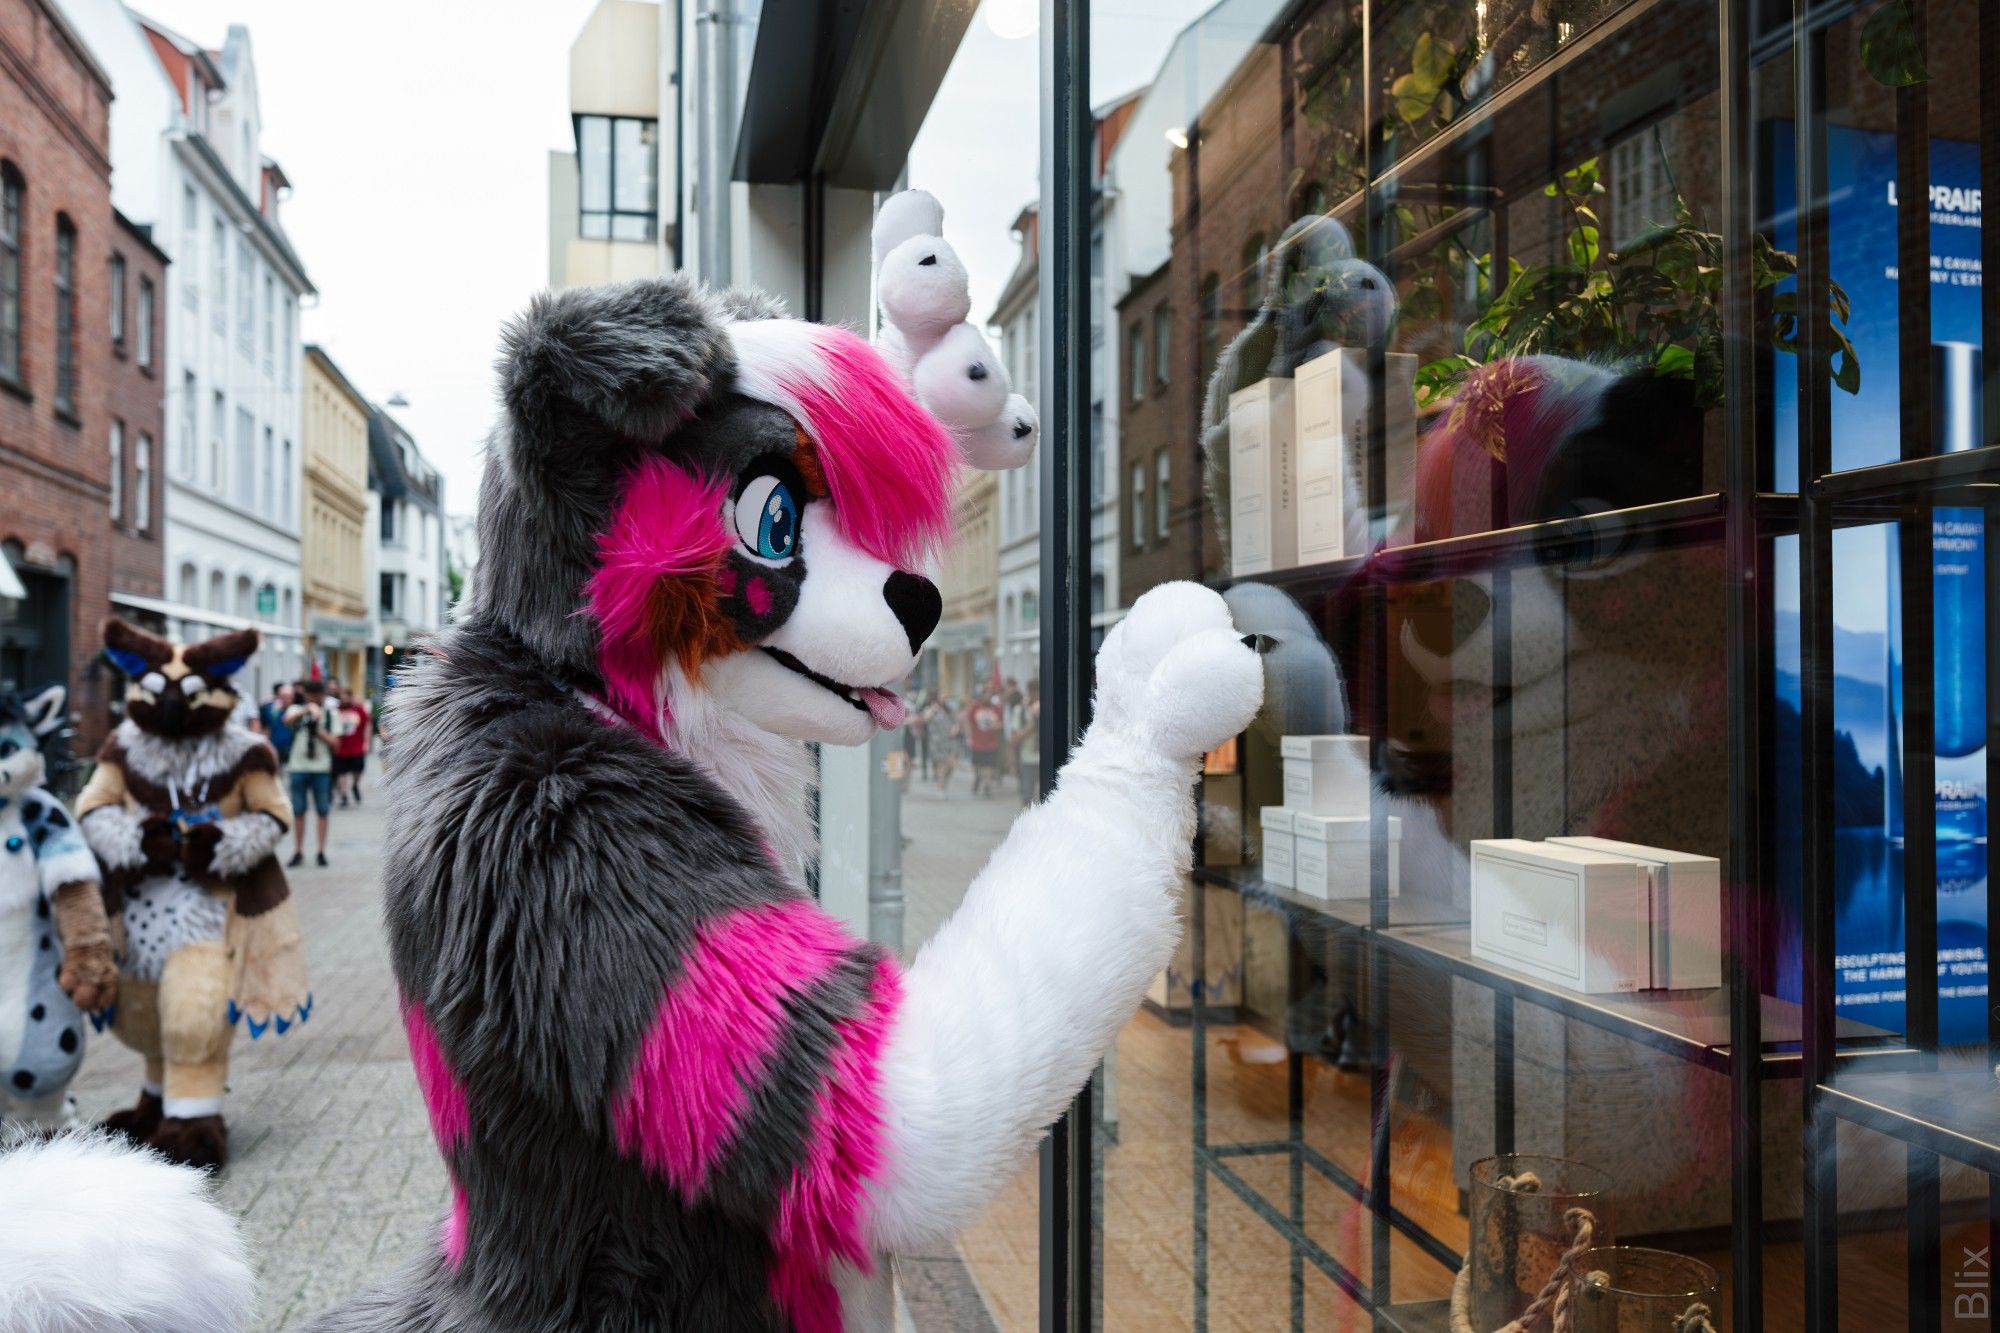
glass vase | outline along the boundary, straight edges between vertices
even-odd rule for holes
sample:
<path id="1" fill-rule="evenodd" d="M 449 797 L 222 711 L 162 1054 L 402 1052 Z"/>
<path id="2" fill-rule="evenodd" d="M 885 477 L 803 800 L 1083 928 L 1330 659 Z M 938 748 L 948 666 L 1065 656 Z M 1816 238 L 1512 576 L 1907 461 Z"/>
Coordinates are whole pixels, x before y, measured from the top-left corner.
<path id="1" fill-rule="evenodd" d="M 1562 1256 L 1576 1241 L 1565 1215 L 1573 1208 L 1586 1209 L 1592 1216 L 1591 1244 L 1608 1244 L 1612 1237 L 1607 1198 L 1613 1182 L 1606 1173 L 1571 1159 L 1524 1154 L 1507 1154 L 1476 1161 L 1470 1169 L 1470 1266 L 1469 1311 L 1475 1329 L 1497 1329 L 1520 1317 L 1548 1282 Z"/>
<path id="2" fill-rule="evenodd" d="M 1588 1250 L 1574 1263 L 1571 1284 L 1572 1333 L 1721 1333 L 1723 1316 L 1719 1272 L 1703 1262 L 1667 1251 L 1629 1247 L 1607 1247 Z"/>

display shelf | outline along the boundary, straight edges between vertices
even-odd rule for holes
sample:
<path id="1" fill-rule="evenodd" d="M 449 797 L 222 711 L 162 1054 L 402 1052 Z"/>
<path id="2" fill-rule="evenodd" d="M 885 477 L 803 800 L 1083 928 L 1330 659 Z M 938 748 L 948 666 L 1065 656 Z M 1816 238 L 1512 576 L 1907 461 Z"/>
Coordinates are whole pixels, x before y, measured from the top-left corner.
<path id="1" fill-rule="evenodd" d="M 1266 883 L 1257 866 L 1195 867 L 1191 874 L 1197 882 L 1235 890 L 1251 902 L 1285 912 L 1295 913 L 1336 928 L 1365 929 L 1371 925 L 1371 902 L 1367 899 L 1329 899 Z M 1448 917 L 1441 920 L 1437 904 L 1400 897 L 1389 899 L 1389 925 L 1410 926 L 1450 924 Z"/>
<path id="2" fill-rule="evenodd" d="M 1367 936 L 1384 951 L 1451 974 L 1717 1072 L 1729 1072 L 1729 995 L 1726 988 L 1597 994 L 1572 991 L 1472 956 L 1468 924 L 1435 920 L 1436 904 L 1406 896 L 1390 900 L 1390 921 L 1385 929 L 1371 926 L 1369 900 L 1322 900 L 1265 884 L 1255 866 L 1195 868 L 1198 882 L 1235 889 L 1250 903 L 1281 908 L 1321 928 Z M 1802 1038 L 1802 1010 L 1796 1003 L 1768 995 L 1762 996 L 1763 1078 L 1796 1077 L 1800 1067 L 1797 1048 Z M 1849 1060 L 1866 1060 L 1871 1070 L 1888 1068 L 1920 1057 L 1893 1032 L 1844 1018 L 1836 1024 L 1836 1036 Z"/>
<path id="3" fill-rule="evenodd" d="M 1232 1159 L 1281 1156 L 1293 1159 L 1300 1168 L 1310 1170 L 1363 1206 L 1372 1206 L 1372 1198 L 1367 1186 L 1338 1163 L 1302 1139 L 1287 1139 L 1203 1145 L 1199 1150 L 1211 1165 L 1225 1164 Z M 1462 1262 L 1462 1255 L 1391 1201 L 1387 1208 L 1390 1226 L 1439 1264 L 1455 1272 Z"/>
<path id="4" fill-rule="evenodd" d="M 1677 499 L 1380 548 L 1366 558 L 1360 556 L 1219 580 L 1214 585 L 1223 590 L 1236 583 L 1257 582 L 1298 595 L 1366 577 L 1386 582 L 1418 582 L 1543 561 L 1556 563 L 1566 550 L 1580 548 L 1602 552 L 1608 539 L 1668 546 L 1676 541 L 1720 539 L 1725 509 L 1720 493 L 1708 493 Z"/>
<path id="5" fill-rule="evenodd" d="M 1845 1072 L 1821 1089 L 1821 1105 L 1835 1116 L 1952 1159 L 1989 1174 L 2000 1174 L 2000 1084 L 1989 1069 L 1976 1067 L 1952 1069 Z"/>
<path id="6" fill-rule="evenodd" d="M 1814 496 L 1843 503 L 1868 501 L 1933 503 L 1941 490 L 1974 487 L 2000 492 L 2000 444 L 1835 472 L 1824 475 L 1811 487 Z"/>
<path id="7" fill-rule="evenodd" d="M 1729 1071 L 1729 993 L 1726 987 L 1676 991 L 1654 990 L 1606 994 L 1586 994 L 1568 990 L 1472 956 L 1469 926 L 1392 927 L 1376 934 L 1382 947 L 1514 997 L 1724 1074 Z M 1796 1003 L 1765 994 L 1761 998 L 1765 1078 L 1798 1073 L 1795 1048 L 1802 1034 L 1802 1010 Z M 1913 1056 L 1894 1034 L 1850 1019 L 1836 1024 L 1836 1038 L 1853 1051 L 1888 1056 Z"/>
<path id="8" fill-rule="evenodd" d="M 1450 1326 L 1450 1303 L 1447 1299 L 1387 1304 L 1375 1310 L 1376 1328 L 1383 1333 L 1448 1333 Z"/>

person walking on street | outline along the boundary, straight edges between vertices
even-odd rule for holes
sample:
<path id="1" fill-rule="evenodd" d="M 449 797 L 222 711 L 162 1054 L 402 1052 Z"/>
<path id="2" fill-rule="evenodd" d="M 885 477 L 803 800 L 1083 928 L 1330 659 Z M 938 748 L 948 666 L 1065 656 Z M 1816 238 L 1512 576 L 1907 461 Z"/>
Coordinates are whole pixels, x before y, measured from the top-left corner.
<path id="1" fill-rule="evenodd" d="M 361 782 L 371 741 L 372 713 L 362 696 L 351 688 L 343 686 L 335 690 L 344 730 L 335 743 L 333 770 L 338 803 L 341 808 L 362 803 Z"/>
<path id="2" fill-rule="evenodd" d="M 940 698 L 937 703 L 935 715 L 931 723 L 932 745 L 934 752 L 933 764 L 936 788 L 942 794 L 948 792 L 951 779 L 956 769 L 961 741 L 961 722 L 951 698 Z"/>
<path id="3" fill-rule="evenodd" d="M 966 739 L 973 766 L 973 794 L 977 796 L 991 794 L 997 790 L 1004 732 L 1005 715 L 1001 697 L 997 691 L 976 700 L 967 707 L 964 717 Z"/>
<path id="4" fill-rule="evenodd" d="M 284 720 L 287 710 L 295 703 L 296 691 L 292 682 L 281 682 L 274 688 L 272 698 L 264 702 L 258 709 L 258 723 L 282 763 L 288 754 L 292 738 L 291 728 Z"/>
<path id="5" fill-rule="evenodd" d="M 1040 774 L 1039 727 L 1040 707 L 1038 679 L 1031 678 L 1027 684 L 1025 694 L 1010 720 L 1010 744 L 1013 749 L 1018 787 L 1021 803 L 1025 807 L 1033 804 L 1039 792 Z"/>
<path id="6" fill-rule="evenodd" d="M 288 865 L 296 868 L 303 863 L 307 804 L 309 796 L 318 816 L 316 864 L 324 868 L 328 863 L 325 852 L 331 803 L 333 756 L 345 721 L 337 707 L 330 707 L 323 682 L 314 679 L 303 683 L 302 694 L 283 715 L 292 732 L 288 762 L 295 851 Z"/>

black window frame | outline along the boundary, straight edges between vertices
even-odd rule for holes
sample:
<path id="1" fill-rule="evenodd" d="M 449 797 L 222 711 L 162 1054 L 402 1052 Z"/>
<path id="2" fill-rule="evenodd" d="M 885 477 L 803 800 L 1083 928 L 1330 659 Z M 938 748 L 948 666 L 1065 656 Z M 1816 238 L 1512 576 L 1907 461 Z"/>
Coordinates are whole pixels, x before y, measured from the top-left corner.
<path id="1" fill-rule="evenodd" d="M 0 381 L 20 389 L 25 383 L 25 354 L 22 343 L 26 304 L 23 281 L 23 255 L 25 248 L 25 208 L 27 189 L 25 177 L 11 160 L 0 160 Z"/>
<path id="2" fill-rule="evenodd" d="M 593 113 L 575 113 L 572 117 L 577 166 L 577 233 L 580 239 L 651 244 L 659 239 L 660 147 L 658 118 Z M 617 132 L 620 122 L 629 122 L 651 129 L 654 158 L 653 181 L 653 207 L 647 211 L 618 207 Z M 605 122 L 608 136 L 607 154 L 606 209 L 587 208 L 585 201 L 586 160 L 583 147 L 584 125 L 596 121 Z M 636 218 L 643 221 L 645 234 L 641 238 L 616 235 L 619 219 Z M 603 235 L 593 235 L 586 225 L 590 219 L 603 219 Z"/>
<path id="3" fill-rule="evenodd" d="M 136 363 L 142 370 L 151 371 L 155 355 L 155 337 L 154 324 L 157 314 L 157 297 L 156 286 L 150 277 L 142 275 L 138 283 Z"/>
<path id="4" fill-rule="evenodd" d="M 108 262 L 109 284 L 109 317 L 111 338 L 114 349 L 122 350 L 127 343 L 128 313 L 126 298 L 127 263 L 123 253 L 113 250 Z"/>
<path id="5" fill-rule="evenodd" d="M 76 423 L 79 381 L 76 317 L 77 306 L 76 259 L 78 230 L 67 213 L 59 213 L 56 220 L 54 260 L 51 279 L 55 302 L 54 347 L 54 405 L 57 416 Z"/>

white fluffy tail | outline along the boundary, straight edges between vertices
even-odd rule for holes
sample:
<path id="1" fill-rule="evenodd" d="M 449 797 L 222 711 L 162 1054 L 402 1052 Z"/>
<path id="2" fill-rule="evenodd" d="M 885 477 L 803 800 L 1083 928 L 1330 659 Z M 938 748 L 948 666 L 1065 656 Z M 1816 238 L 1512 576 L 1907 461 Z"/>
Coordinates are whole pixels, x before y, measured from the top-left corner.
<path id="1" fill-rule="evenodd" d="M 205 1177 L 101 1132 L 0 1141 L 0 1333 L 180 1333 L 199 1329 L 230 1333 L 245 1326 L 254 1308 L 255 1282 L 236 1223 L 214 1200 Z"/>

